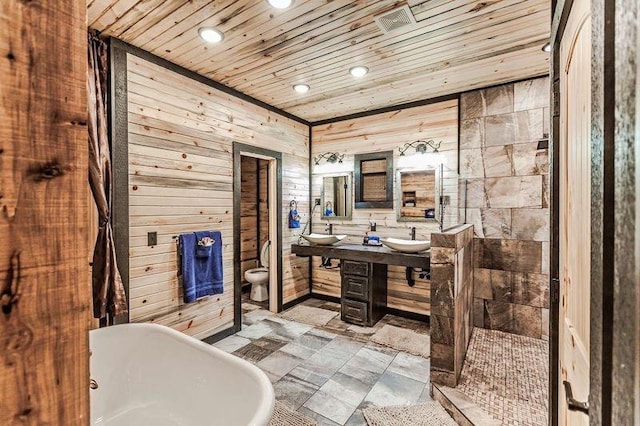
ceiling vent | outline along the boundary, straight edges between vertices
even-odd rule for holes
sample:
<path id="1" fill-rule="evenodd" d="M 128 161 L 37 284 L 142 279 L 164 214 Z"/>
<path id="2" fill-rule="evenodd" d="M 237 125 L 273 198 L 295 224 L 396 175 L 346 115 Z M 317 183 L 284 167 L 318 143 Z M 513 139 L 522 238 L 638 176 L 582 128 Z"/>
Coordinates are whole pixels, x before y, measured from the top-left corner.
<path id="1" fill-rule="evenodd" d="M 388 34 L 386 33 L 392 32 L 410 25 L 416 24 L 416 20 L 408 4 L 385 13 L 374 18 L 376 23 L 383 33 Z"/>

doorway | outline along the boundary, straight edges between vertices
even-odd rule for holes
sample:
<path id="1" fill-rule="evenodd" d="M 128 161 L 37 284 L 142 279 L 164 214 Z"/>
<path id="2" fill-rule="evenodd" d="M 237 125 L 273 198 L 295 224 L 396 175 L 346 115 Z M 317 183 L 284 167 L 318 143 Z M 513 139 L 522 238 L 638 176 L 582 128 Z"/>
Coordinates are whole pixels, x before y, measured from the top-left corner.
<path id="1" fill-rule="evenodd" d="M 234 330 L 241 330 L 243 289 L 248 293 L 247 299 L 252 299 L 254 304 L 275 313 L 282 311 L 282 209 L 279 204 L 282 197 L 282 158 L 281 153 L 235 142 L 233 146 L 234 173 L 233 178 L 234 212 Z"/>
<path id="2" fill-rule="evenodd" d="M 269 188 L 270 184 L 269 173 L 269 160 L 251 156 L 241 155 L 241 207 L 240 248 L 241 254 L 240 261 L 242 285 L 242 302 L 243 306 L 247 303 L 268 310 L 269 306 L 269 274 L 270 244 L 269 221 Z"/>

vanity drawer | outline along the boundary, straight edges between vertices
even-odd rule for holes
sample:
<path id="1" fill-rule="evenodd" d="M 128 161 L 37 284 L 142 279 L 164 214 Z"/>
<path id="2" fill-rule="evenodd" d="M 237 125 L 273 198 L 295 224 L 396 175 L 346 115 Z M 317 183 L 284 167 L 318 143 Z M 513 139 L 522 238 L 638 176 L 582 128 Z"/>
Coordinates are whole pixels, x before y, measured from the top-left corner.
<path id="1" fill-rule="evenodd" d="M 342 276 L 342 297 L 358 299 L 365 301 L 368 301 L 369 297 L 369 282 L 368 278 L 359 276 Z"/>
<path id="2" fill-rule="evenodd" d="M 344 275 L 357 275 L 367 277 L 369 274 L 369 264 L 365 262 L 357 262 L 345 260 L 341 260 L 341 273 Z"/>
<path id="3" fill-rule="evenodd" d="M 351 300 L 346 299 L 342 299 L 342 314 L 341 316 L 343 321 L 356 324 L 365 325 L 367 324 L 367 303 Z"/>

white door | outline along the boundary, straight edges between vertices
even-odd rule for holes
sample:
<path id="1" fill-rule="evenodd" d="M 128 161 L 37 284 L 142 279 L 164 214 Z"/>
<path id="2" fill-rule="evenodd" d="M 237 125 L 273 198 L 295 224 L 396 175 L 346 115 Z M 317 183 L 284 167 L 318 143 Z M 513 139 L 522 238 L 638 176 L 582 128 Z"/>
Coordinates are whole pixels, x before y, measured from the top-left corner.
<path id="1" fill-rule="evenodd" d="M 588 415 L 579 411 L 569 410 L 564 382 L 570 383 L 574 400 L 587 402 L 589 397 L 590 258 L 591 148 L 591 24 L 589 0 L 576 0 L 573 4 L 560 47 L 560 91 L 561 107 L 560 130 L 560 192 L 559 213 L 560 221 L 559 258 L 560 288 L 559 343 L 560 365 L 559 424 L 572 426 L 589 425 Z"/>

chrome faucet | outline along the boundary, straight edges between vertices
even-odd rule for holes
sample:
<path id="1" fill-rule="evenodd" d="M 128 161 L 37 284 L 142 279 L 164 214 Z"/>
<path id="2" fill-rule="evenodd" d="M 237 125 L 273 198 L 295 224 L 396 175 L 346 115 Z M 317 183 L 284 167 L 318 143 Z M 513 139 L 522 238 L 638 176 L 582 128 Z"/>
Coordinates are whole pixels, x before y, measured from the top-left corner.
<path id="1" fill-rule="evenodd" d="M 327 221 L 327 225 L 325 229 L 328 233 L 328 235 L 332 235 L 333 233 L 333 224 L 332 224 L 328 222 Z"/>
<path id="2" fill-rule="evenodd" d="M 411 240 L 416 240 L 416 229 L 417 228 L 413 227 L 412 226 L 410 234 L 411 238 Z"/>

